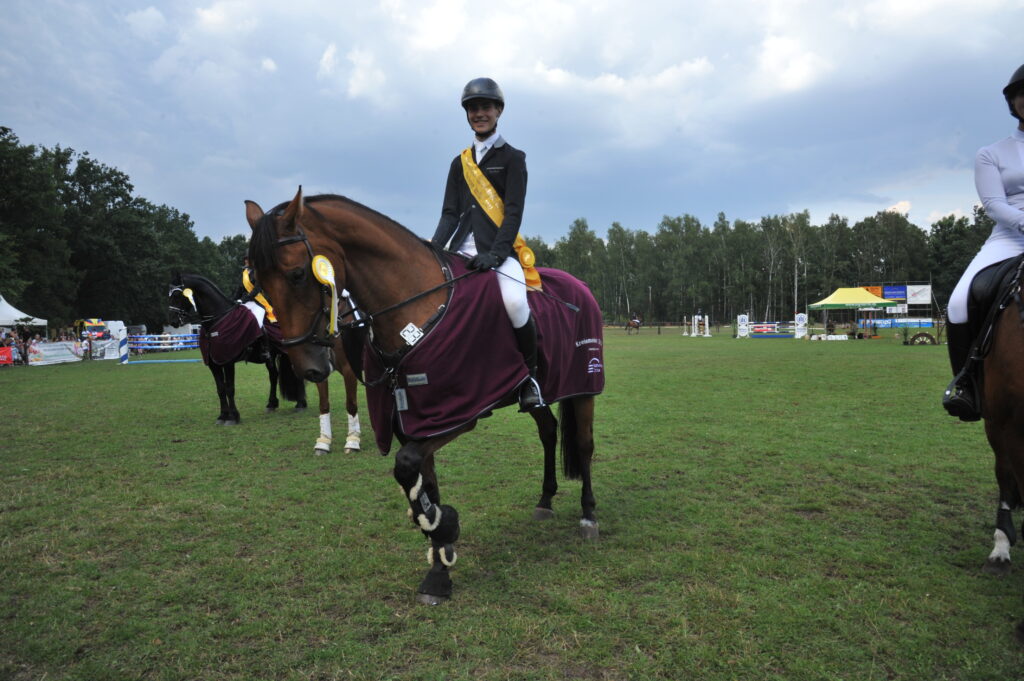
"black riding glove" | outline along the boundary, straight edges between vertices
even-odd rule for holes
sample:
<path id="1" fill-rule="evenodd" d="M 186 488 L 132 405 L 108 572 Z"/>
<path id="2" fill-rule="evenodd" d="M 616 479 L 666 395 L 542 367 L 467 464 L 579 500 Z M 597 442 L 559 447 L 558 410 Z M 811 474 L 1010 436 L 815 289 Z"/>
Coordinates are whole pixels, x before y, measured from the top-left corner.
<path id="1" fill-rule="evenodd" d="M 468 267 L 471 269 L 482 270 L 493 269 L 497 267 L 501 264 L 501 260 L 495 254 L 488 252 L 486 253 L 479 253 L 468 262 Z"/>

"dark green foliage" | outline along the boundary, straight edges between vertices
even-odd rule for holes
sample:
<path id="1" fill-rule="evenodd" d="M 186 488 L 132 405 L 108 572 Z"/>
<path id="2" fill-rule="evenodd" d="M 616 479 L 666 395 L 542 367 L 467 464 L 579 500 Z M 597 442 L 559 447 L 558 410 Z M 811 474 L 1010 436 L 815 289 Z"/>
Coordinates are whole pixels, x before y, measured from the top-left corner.
<path id="1" fill-rule="evenodd" d="M 47 318 L 52 329 L 68 326 L 75 318 L 98 317 L 160 329 L 166 320 L 166 286 L 174 269 L 205 274 L 231 295 L 237 286 L 246 236 L 227 237 L 219 246 L 207 238 L 198 240 L 189 216 L 165 205 L 156 206 L 136 194 L 128 176 L 83 154 L 58 147 L 51 150 L 21 145 L 12 130 L 0 127 L 0 292 L 16 306 L 35 316 Z"/>

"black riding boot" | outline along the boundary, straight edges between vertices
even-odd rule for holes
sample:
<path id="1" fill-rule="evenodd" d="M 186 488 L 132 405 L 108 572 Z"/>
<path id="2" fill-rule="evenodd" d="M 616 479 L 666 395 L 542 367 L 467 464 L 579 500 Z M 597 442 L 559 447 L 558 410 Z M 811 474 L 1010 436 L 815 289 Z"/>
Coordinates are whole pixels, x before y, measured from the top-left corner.
<path id="1" fill-rule="evenodd" d="M 536 380 L 538 357 L 538 346 L 536 325 L 532 314 L 525 325 L 514 330 L 517 345 L 529 370 L 529 378 L 521 385 L 519 395 L 520 412 L 525 412 L 538 408 L 546 406 L 541 393 L 539 385 Z"/>
<path id="2" fill-rule="evenodd" d="M 948 350 L 954 378 L 944 393 L 943 406 L 949 414 L 968 422 L 980 420 L 980 407 L 974 375 L 973 361 L 969 356 L 974 339 L 967 324 L 954 324 L 950 323 L 946 325 Z"/>

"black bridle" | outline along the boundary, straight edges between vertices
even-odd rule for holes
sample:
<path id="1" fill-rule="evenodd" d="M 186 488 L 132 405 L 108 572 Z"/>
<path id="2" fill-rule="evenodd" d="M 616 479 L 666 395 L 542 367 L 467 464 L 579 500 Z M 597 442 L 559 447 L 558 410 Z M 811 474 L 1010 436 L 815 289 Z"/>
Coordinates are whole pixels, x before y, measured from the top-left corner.
<path id="1" fill-rule="evenodd" d="M 282 339 L 279 344 L 283 347 L 290 347 L 306 343 L 326 347 L 333 347 L 334 341 L 339 337 L 343 325 L 340 322 L 341 317 L 353 316 L 353 321 L 343 326 L 347 328 L 361 328 L 369 322 L 364 320 L 350 298 L 346 297 L 350 309 L 339 316 L 339 323 L 337 327 L 333 333 L 326 333 L 326 324 L 324 336 L 317 335 L 317 328 L 324 317 L 330 315 L 331 293 L 329 286 L 318 281 L 320 294 L 320 306 L 308 330 L 302 335 Z M 301 241 L 305 246 L 310 259 L 309 267 L 311 272 L 314 256 L 309 240 L 301 226 L 297 225 L 297 231 L 295 235 L 278 239 L 275 246 L 277 248 Z M 253 293 L 260 289 L 258 282 L 253 282 L 255 287 Z"/>

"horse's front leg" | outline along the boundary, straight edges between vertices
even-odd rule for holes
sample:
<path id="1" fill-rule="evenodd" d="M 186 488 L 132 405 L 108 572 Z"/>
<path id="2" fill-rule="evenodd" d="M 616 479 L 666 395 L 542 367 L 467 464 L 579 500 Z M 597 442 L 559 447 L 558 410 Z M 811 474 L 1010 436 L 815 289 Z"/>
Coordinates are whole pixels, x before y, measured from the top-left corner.
<path id="1" fill-rule="evenodd" d="M 1016 543 L 1016 533 L 1013 522 L 1012 510 L 1020 506 L 1021 501 L 1016 479 L 1006 457 L 1000 455 L 1001 449 L 996 449 L 997 442 L 993 442 L 990 436 L 990 443 L 996 453 L 995 474 L 999 490 L 999 501 L 996 518 L 996 526 L 993 537 L 994 546 L 984 565 L 984 570 L 989 573 L 999 575 L 1007 575 L 1011 569 L 1010 547 Z"/>
<path id="2" fill-rule="evenodd" d="M 557 422 L 549 406 L 528 412 L 535 420 L 544 453 L 542 493 L 533 513 L 533 520 L 546 520 L 554 517 L 552 502 L 557 490 L 556 464 Z"/>
<path id="3" fill-rule="evenodd" d="M 224 391 L 227 404 L 227 417 L 224 421 L 223 425 L 238 425 L 241 421 L 240 416 L 235 403 L 235 363 L 223 364 L 224 386 Z"/>
<path id="4" fill-rule="evenodd" d="M 427 557 L 431 566 L 417 590 L 417 602 L 429 605 L 438 605 L 450 599 L 452 592 L 452 583 L 449 573 L 457 558 L 455 545 L 460 529 L 458 513 L 454 507 L 440 504 L 440 496 L 434 469 L 434 452 L 441 447 L 432 440 L 408 442 L 396 454 L 394 474 L 409 504 L 409 513 L 413 522 L 430 541 Z"/>
<path id="5" fill-rule="evenodd" d="M 215 421 L 216 425 L 224 425 L 230 418 L 229 406 L 227 398 L 226 387 L 226 381 L 223 367 L 210 362 L 208 367 L 214 380 L 218 398 L 220 411 L 218 417 Z"/>
<path id="6" fill-rule="evenodd" d="M 266 365 L 270 384 L 268 400 L 265 412 L 270 413 L 276 411 L 279 406 L 278 391 L 279 372 L 275 358 L 272 356 L 267 359 Z"/>
<path id="7" fill-rule="evenodd" d="M 358 386 L 357 379 L 347 364 L 341 368 L 345 388 L 348 428 L 344 452 L 349 453 L 360 451 L 361 447 L 361 431 L 358 413 Z"/>
<path id="8" fill-rule="evenodd" d="M 324 381 L 315 384 L 317 389 L 319 400 L 319 410 L 320 434 L 316 441 L 314 449 L 314 454 L 321 455 L 330 452 L 332 440 L 332 434 L 330 412 L 330 406 L 328 382 L 326 379 Z"/>

